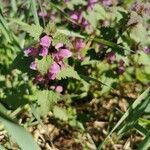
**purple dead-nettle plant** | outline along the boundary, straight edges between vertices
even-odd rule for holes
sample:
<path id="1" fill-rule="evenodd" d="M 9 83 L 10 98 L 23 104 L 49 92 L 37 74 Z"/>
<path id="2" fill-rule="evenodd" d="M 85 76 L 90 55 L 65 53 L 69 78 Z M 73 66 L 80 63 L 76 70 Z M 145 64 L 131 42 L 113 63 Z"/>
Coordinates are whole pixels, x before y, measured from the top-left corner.
<path id="1" fill-rule="evenodd" d="M 34 78 L 33 83 L 36 84 L 41 84 L 47 87 L 50 82 L 55 80 L 60 70 L 66 67 L 64 61 L 66 59 L 72 56 L 72 52 L 67 48 L 65 44 L 61 43 L 58 43 L 54 45 L 52 45 L 53 39 L 51 36 L 45 35 L 44 36 L 40 38 L 39 47 L 37 48 L 32 47 L 30 48 L 25 49 L 24 54 L 24 56 L 28 57 L 32 57 L 34 60 L 30 65 L 29 68 L 33 70 L 36 70 L 37 72 L 36 76 Z M 48 57 L 50 59 L 51 57 L 52 61 L 52 62 L 46 74 L 44 75 L 42 75 L 38 69 L 38 61 L 35 60 L 38 58 L 38 57 L 47 58 L 45 57 L 50 56 L 50 58 Z M 50 89 L 52 89 L 58 92 L 62 92 L 63 91 L 63 87 L 59 86 L 61 85 L 55 86 L 51 85 Z"/>

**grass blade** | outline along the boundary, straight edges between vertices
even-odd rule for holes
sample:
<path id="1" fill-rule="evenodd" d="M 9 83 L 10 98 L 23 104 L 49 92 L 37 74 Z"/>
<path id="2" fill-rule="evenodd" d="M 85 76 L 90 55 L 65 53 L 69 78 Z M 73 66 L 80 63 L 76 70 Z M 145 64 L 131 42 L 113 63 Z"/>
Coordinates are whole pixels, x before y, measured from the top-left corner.
<path id="1" fill-rule="evenodd" d="M 149 88 L 141 94 L 129 108 L 121 118 L 115 126 L 110 132 L 105 139 L 99 146 L 98 149 L 100 150 L 106 141 L 109 136 L 121 125 L 126 118 L 132 114 L 133 110 L 134 110 L 144 101 L 148 99 L 146 98 L 150 98 L 149 95 L 150 97 L 149 93 L 150 95 L 149 91 L 150 93 L 150 88 Z M 149 102 L 149 99 L 148 100 Z"/>
<path id="2" fill-rule="evenodd" d="M 108 87 L 112 89 L 113 89 L 113 88 L 107 85 L 101 81 L 98 80 L 92 77 L 87 76 L 79 74 L 79 76 L 83 79 L 88 82 L 91 81 L 93 81 L 99 84 L 99 85 L 103 85 Z"/>
<path id="3" fill-rule="evenodd" d="M 36 1 L 35 0 L 31 0 L 31 10 L 33 14 L 34 18 L 34 21 L 36 25 L 39 25 L 39 20 L 36 7 Z"/>
<path id="4" fill-rule="evenodd" d="M 146 136 L 144 140 L 143 140 L 139 146 L 138 150 L 147 150 L 150 146 L 150 131 L 149 131 Z"/>

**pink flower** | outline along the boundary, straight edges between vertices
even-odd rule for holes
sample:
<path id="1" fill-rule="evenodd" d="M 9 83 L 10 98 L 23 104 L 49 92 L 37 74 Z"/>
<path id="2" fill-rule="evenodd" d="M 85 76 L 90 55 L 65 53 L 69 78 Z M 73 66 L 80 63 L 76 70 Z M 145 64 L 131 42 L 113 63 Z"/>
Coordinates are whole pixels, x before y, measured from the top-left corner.
<path id="1" fill-rule="evenodd" d="M 56 91 L 57 92 L 61 93 L 63 91 L 63 87 L 59 85 L 57 86 L 52 86 L 50 87 L 51 89 Z"/>
<path id="2" fill-rule="evenodd" d="M 51 39 L 49 36 L 46 35 L 40 39 L 40 45 L 44 47 L 49 48 L 50 45 L 52 40 Z"/>
<path id="3" fill-rule="evenodd" d="M 35 57 L 37 54 L 37 50 L 35 48 L 31 47 L 32 48 L 28 48 L 24 50 L 24 55 L 27 56 L 31 56 Z"/>
<path id="4" fill-rule="evenodd" d="M 82 16 L 80 12 L 75 11 L 75 12 L 72 13 L 71 18 L 72 19 L 75 21 L 80 22 L 82 18 Z"/>
<path id="5" fill-rule="evenodd" d="M 92 10 L 94 6 L 98 1 L 99 0 L 88 0 L 88 11 Z"/>
<path id="6" fill-rule="evenodd" d="M 55 90 L 60 93 L 63 91 L 63 87 L 59 85 L 55 87 Z"/>
<path id="7" fill-rule="evenodd" d="M 84 41 L 81 39 L 77 40 L 76 40 L 75 44 L 75 48 L 78 52 L 79 51 L 85 47 L 86 46 Z"/>
<path id="8" fill-rule="evenodd" d="M 30 65 L 30 69 L 35 70 L 37 70 L 37 64 L 34 60 Z"/>
<path id="9" fill-rule="evenodd" d="M 39 54 L 40 56 L 44 56 L 48 55 L 48 48 L 46 47 L 42 47 Z"/>
<path id="10" fill-rule="evenodd" d="M 60 50 L 52 54 L 54 60 L 58 63 L 64 59 L 64 58 L 68 58 L 72 56 L 72 52 L 71 52 L 67 49 L 60 49 Z"/>
<path id="11" fill-rule="evenodd" d="M 71 57 L 72 56 L 72 52 L 71 52 L 67 49 L 61 49 L 58 53 L 60 59 L 67 58 Z"/>
<path id="12" fill-rule="evenodd" d="M 63 43 L 59 43 L 58 44 L 57 43 L 55 47 L 58 51 L 59 48 L 63 47 Z"/>
<path id="13" fill-rule="evenodd" d="M 90 26 L 89 20 L 88 22 L 87 20 L 83 18 L 82 20 L 82 24 L 85 28 L 89 26 Z"/>
<path id="14" fill-rule="evenodd" d="M 55 61 L 51 66 L 49 70 L 48 75 L 49 79 L 54 80 L 55 79 L 57 75 L 60 70 L 60 67 Z"/>

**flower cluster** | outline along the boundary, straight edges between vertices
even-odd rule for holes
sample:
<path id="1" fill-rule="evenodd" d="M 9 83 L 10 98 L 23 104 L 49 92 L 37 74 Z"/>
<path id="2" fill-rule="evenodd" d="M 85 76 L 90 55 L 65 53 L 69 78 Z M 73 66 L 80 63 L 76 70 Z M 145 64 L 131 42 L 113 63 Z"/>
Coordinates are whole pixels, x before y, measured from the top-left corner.
<path id="1" fill-rule="evenodd" d="M 46 85 L 50 82 L 49 81 L 55 80 L 57 75 L 61 69 L 62 69 L 65 67 L 64 60 L 66 58 L 68 58 L 72 56 L 72 52 L 67 48 L 65 44 L 61 43 L 57 43 L 57 44 L 53 46 L 52 43 L 52 37 L 46 35 L 41 38 L 39 43 L 39 47 L 37 48 L 32 47 L 25 49 L 24 54 L 27 57 L 33 57 L 34 61 L 30 64 L 30 69 L 35 70 L 38 72 L 33 81 L 34 83 L 38 84 L 42 84 Z M 38 67 L 38 61 L 37 63 L 36 58 L 41 57 L 43 58 L 47 56 L 48 55 L 50 55 L 52 59 L 53 60 L 51 65 L 49 67 L 47 74 L 43 76 L 43 74 L 42 76 L 38 70 L 37 65 Z M 50 88 L 57 91 L 58 92 L 62 92 L 62 90 L 63 90 L 61 86 L 53 86 L 53 84 Z"/>

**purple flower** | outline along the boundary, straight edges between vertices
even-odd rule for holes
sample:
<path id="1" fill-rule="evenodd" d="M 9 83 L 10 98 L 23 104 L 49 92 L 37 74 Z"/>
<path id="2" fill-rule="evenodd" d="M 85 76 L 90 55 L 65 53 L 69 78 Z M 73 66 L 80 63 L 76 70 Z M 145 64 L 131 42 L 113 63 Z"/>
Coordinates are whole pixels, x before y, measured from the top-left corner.
<path id="1" fill-rule="evenodd" d="M 72 56 L 72 52 L 71 52 L 67 49 L 60 49 L 60 50 L 52 54 L 54 60 L 58 63 L 64 59 L 64 58 L 68 58 Z"/>
<path id="2" fill-rule="evenodd" d="M 67 58 L 71 57 L 72 56 L 72 52 L 71 52 L 67 49 L 61 49 L 58 53 L 60 59 Z"/>
<path id="3" fill-rule="evenodd" d="M 55 87 L 55 90 L 60 93 L 63 91 L 63 87 L 59 85 Z"/>
<path id="4" fill-rule="evenodd" d="M 108 63 L 110 63 L 110 64 L 114 62 L 116 59 L 116 54 L 115 53 L 111 51 L 112 52 L 108 52 L 106 55 Z"/>
<path id="5" fill-rule="evenodd" d="M 30 65 L 30 69 L 35 70 L 37 70 L 37 64 L 34 60 Z"/>
<path id="6" fill-rule="evenodd" d="M 50 45 L 52 40 L 51 39 L 49 36 L 46 35 L 40 39 L 40 45 L 44 47 L 49 48 Z"/>
<path id="7" fill-rule="evenodd" d="M 83 18 L 82 20 L 82 24 L 84 27 L 85 28 L 89 26 L 90 26 L 89 20 L 88 22 L 87 20 Z"/>
<path id="8" fill-rule="evenodd" d="M 42 47 L 39 54 L 41 56 L 47 56 L 48 54 L 48 48 L 46 47 Z"/>
<path id="9" fill-rule="evenodd" d="M 85 46 L 85 42 L 81 39 L 77 39 L 75 42 L 75 48 L 78 52 L 82 50 L 80 49 L 83 49 Z"/>
<path id="10" fill-rule="evenodd" d="M 121 59 L 118 63 L 118 74 L 120 74 L 120 75 L 124 73 L 125 69 L 125 65 L 123 60 Z"/>
<path id="11" fill-rule="evenodd" d="M 57 50 L 61 48 L 62 46 L 63 48 L 63 43 L 58 43 L 55 47 Z"/>
<path id="12" fill-rule="evenodd" d="M 60 67 L 55 61 L 51 66 L 49 70 L 48 75 L 49 79 L 54 80 L 55 79 L 57 75 L 60 70 Z"/>
<path id="13" fill-rule="evenodd" d="M 78 12 L 76 11 L 71 14 L 71 19 L 73 19 L 75 21 L 80 22 L 82 18 L 81 12 Z"/>
<path id="14" fill-rule="evenodd" d="M 87 9 L 89 10 L 87 11 L 91 11 L 96 3 L 99 1 L 97 0 L 88 0 L 88 5 L 87 3 L 88 7 Z"/>
<path id="15" fill-rule="evenodd" d="M 150 54 L 150 48 L 149 47 L 145 47 L 144 50 L 145 55 L 146 54 Z"/>
<path id="16" fill-rule="evenodd" d="M 112 0 L 103 0 L 103 4 L 104 6 L 108 6 L 112 5 Z"/>
<path id="17" fill-rule="evenodd" d="M 32 48 L 28 48 L 24 50 L 24 55 L 27 56 L 31 56 L 35 57 L 37 54 L 37 50 L 35 48 L 31 47 Z"/>

